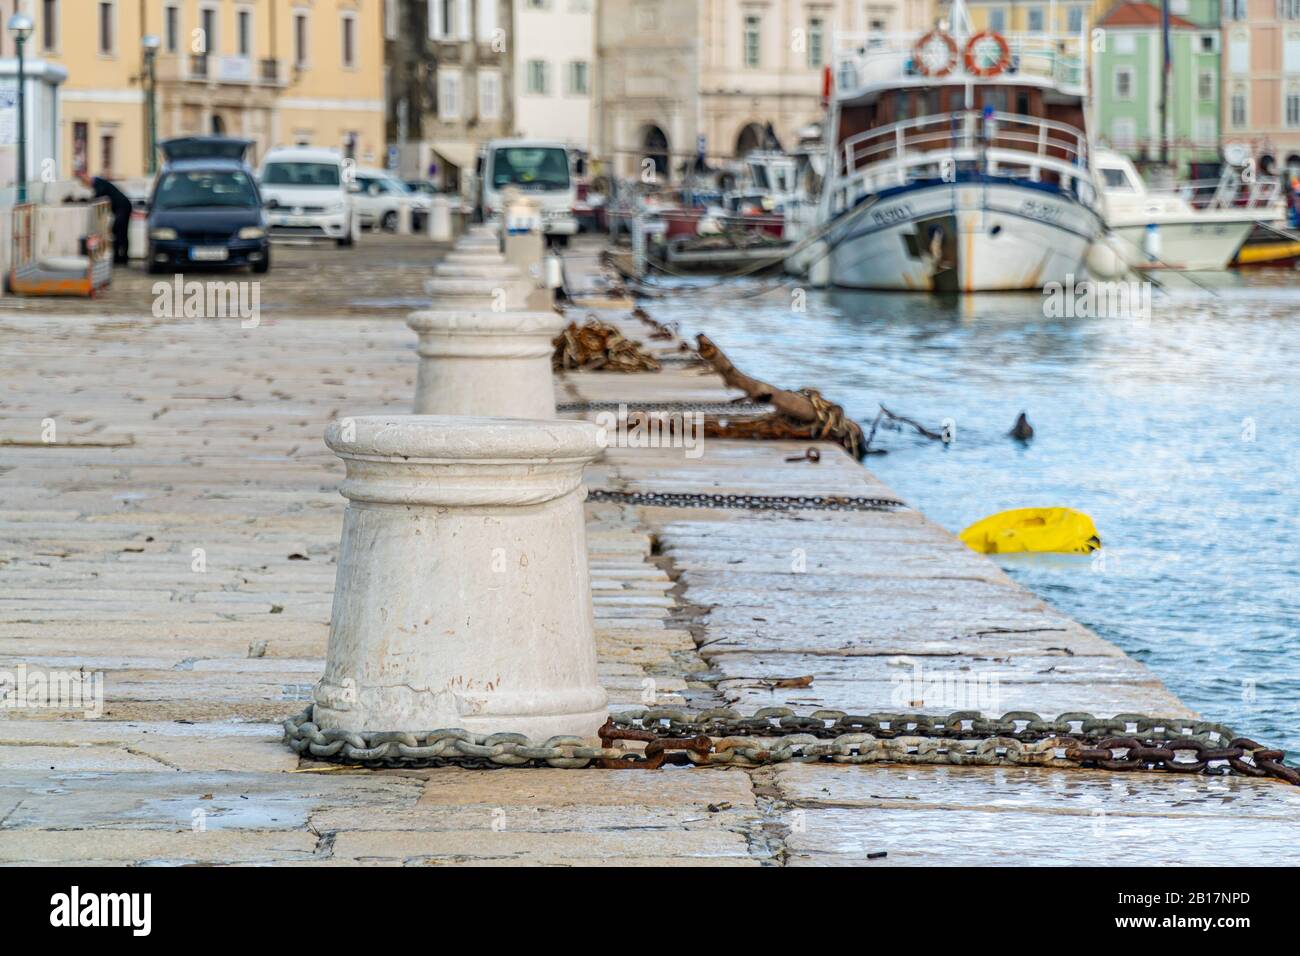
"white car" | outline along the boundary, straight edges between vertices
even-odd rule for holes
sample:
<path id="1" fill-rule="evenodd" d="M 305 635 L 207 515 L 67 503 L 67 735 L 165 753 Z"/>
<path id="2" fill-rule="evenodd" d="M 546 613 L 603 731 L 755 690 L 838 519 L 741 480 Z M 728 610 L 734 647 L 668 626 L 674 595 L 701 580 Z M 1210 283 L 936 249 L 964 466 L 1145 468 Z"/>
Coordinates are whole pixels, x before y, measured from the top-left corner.
<path id="1" fill-rule="evenodd" d="M 259 179 L 271 238 L 333 239 L 341 246 L 352 245 L 361 224 L 355 213 L 352 195 L 349 191 L 343 158 L 337 150 L 315 147 L 276 147 L 268 151 L 263 159 Z"/>
<path id="2" fill-rule="evenodd" d="M 352 199 L 361 225 L 370 228 L 380 228 L 394 233 L 398 225 L 400 207 L 403 200 L 408 202 L 412 211 L 413 228 L 419 229 L 431 206 L 431 197 L 416 191 L 387 171 L 375 169 L 357 168 L 354 173 L 352 188 Z"/>

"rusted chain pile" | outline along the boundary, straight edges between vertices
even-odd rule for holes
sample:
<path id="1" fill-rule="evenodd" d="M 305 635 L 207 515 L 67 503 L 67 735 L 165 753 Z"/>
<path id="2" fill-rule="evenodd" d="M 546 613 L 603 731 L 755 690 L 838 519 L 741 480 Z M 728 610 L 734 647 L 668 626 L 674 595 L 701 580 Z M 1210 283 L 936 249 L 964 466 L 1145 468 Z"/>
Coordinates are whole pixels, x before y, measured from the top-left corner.
<path id="1" fill-rule="evenodd" d="M 642 350 L 641 343 L 627 338 L 615 327 L 590 317 L 582 326 L 571 322 L 555 340 L 552 364 L 554 370 L 612 371 L 625 372 L 659 371 L 660 363 L 654 356 Z"/>
<path id="2" fill-rule="evenodd" d="M 943 716 L 879 713 L 858 716 L 826 709 L 801 717 L 788 708 L 771 707 L 746 717 L 728 708 L 694 713 L 667 708 L 612 715 L 600 731 L 601 747 L 575 737 L 553 737 L 539 744 L 518 733 L 476 734 L 460 729 L 362 734 L 321 729 L 311 721 L 311 709 L 284 722 L 284 742 L 301 756 L 367 767 L 422 767 L 455 766 L 477 768 L 540 766 L 578 769 L 587 767 L 656 769 L 666 764 L 697 766 L 754 767 L 790 761 L 859 764 L 874 763 L 1085 768 L 1119 771 L 1139 770 L 1269 777 L 1300 787 L 1300 772 L 1283 764 L 1284 755 L 1211 722 L 1128 714 L 1103 719 L 1086 712 L 1065 713 L 1050 721 L 1033 712 L 1010 712 L 999 718 L 985 718 L 977 711 L 959 711 Z M 627 750 L 627 742 L 645 744 L 642 750 Z"/>

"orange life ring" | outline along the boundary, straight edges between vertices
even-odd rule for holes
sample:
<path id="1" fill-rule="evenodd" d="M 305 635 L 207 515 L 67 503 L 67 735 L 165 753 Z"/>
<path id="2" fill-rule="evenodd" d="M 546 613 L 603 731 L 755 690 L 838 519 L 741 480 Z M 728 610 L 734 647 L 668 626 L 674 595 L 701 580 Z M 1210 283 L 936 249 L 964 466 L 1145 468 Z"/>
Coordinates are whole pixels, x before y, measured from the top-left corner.
<path id="1" fill-rule="evenodd" d="M 922 75 L 929 77 L 943 77 L 952 72 L 958 62 L 959 48 L 952 36 L 945 32 L 937 29 L 930 31 L 918 40 L 913 49 L 913 64 Z M 934 40 L 940 40 L 947 49 L 947 61 L 940 67 L 932 67 L 927 63 L 923 54 Z"/>
<path id="2" fill-rule="evenodd" d="M 1005 38 L 999 33 L 989 30 L 985 30 L 971 36 L 966 45 L 964 53 L 964 62 L 967 72 L 979 77 L 991 77 L 1002 73 L 1010 64 L 1011 59 L 1009 45 Z M 975 58 L 976 45 L 986 40 L 992 40 L 999 46 L 999 57 L 994 64 L 982 67 L 977 64 Z"/>

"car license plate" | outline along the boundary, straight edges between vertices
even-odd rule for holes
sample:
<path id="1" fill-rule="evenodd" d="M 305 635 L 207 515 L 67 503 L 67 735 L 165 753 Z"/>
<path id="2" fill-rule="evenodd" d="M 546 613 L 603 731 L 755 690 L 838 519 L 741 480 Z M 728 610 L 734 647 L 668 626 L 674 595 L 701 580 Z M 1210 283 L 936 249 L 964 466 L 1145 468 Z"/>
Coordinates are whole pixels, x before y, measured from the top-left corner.
<path id="1" fill-rule="evenodd" d="M 204 246 L 192 247 L 190 251 L 190 258 L 194 261 L 223 261 L 227 259 L 229 254 L 228 250 L 224 247 Z"/>
<path id="2" fill-rule="evenodd" d="M 313 225 L 313 220 L 308 217 L 299 216 L 297 217 L 286 217 L 285 224 L 291 227 L 308 227 Z"/>

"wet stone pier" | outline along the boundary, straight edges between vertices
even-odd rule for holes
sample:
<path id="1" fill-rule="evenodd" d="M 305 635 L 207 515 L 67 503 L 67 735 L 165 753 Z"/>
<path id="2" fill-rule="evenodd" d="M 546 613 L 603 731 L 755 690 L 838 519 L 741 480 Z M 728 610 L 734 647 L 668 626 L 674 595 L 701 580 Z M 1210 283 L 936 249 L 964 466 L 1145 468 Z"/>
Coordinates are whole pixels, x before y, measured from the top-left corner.
<path id="1" fill-rule="evenodd" d="M 409 414 L 417 380 L 416 340 L 400 311 L 316 310 L 311 316 L 269 312 L 255 329 L 230 321 L 158 318 L 118 306 L 111 317 L 51 305 L 0 311 L 0 674 L 103 673 L 102 713 L 19 706 L 0 711 L 0 863 L 427 864 L 829 865 L 838 864 L 1295 864 L 1300 790 L 1269 779 L 1018 767 L 792 764 L 754 769 L 355 769 L 299 758 L 282 745 L 280 720 L 303 709 L 324 666 L 344 500 L 337 493 L 344 466 L 321 441 L 326 425 L 342 416 Z M 1031 594 L 915 510 L 794 511 L 669 506 L 634 494 L 897 496 L 829 443 L 817 463 L 794 461 L 807 443 L 705 439 L 698 455 L 679 447 L 611 447 L 584 475 L 589 489 L 621 493 L 587 500 L 585 512 L 599 678 L 614 711 L 656 707 L 949 712 L 994 693 L 1000 711 L 1190 714 L 1149 670 Z M 716 403 L 737 398 L 712 372 L 679 361 L 676 340 L 652 340 L 624 302 L 591 300 L 569 312 L 615 323 L 667 359 L 658 374 L 566 373 L 555 376 L 559 414 L 592 419 L 612 404 Z M 576 284 L 591 283 L 592 249 L 579 246 L 570 270 Z"/>

